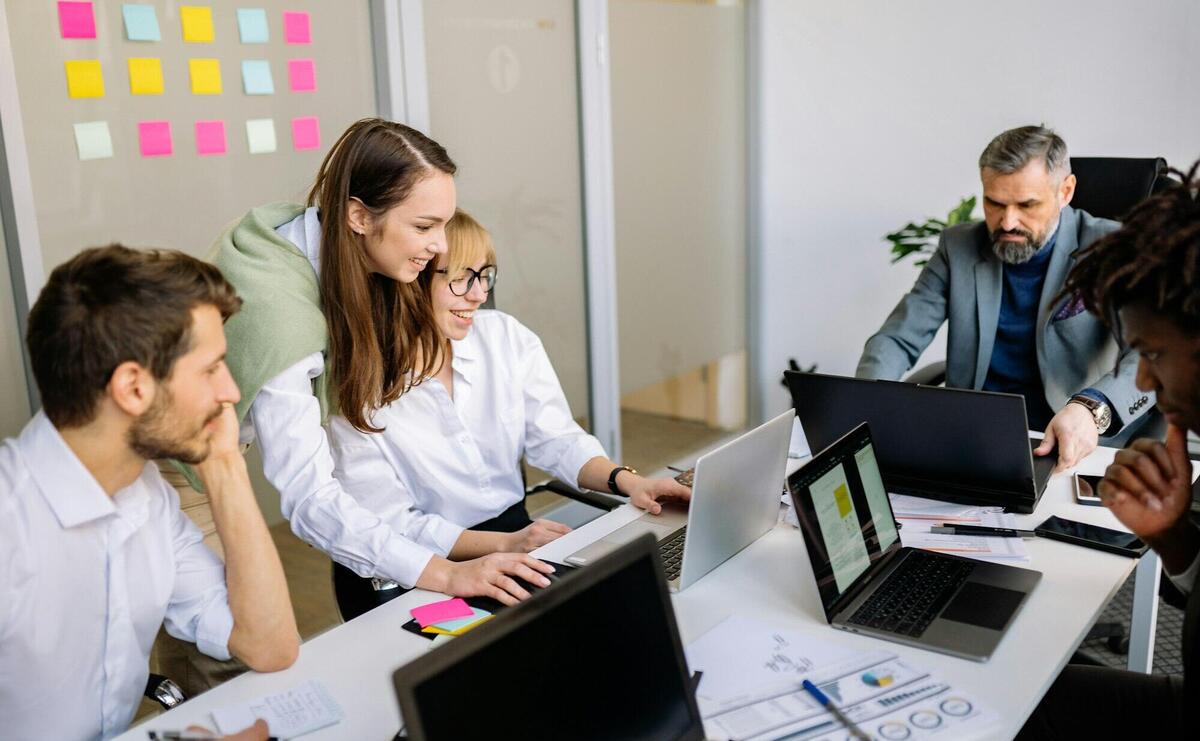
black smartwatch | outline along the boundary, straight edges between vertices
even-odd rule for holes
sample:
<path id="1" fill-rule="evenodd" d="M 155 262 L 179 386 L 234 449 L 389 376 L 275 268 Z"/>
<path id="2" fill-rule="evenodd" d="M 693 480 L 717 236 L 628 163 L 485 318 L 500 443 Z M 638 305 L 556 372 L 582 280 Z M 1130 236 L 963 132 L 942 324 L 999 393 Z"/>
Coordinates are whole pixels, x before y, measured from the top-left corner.
<path id="1" fill-rule="evenodd" d="M 614 494 L 620 496 L 629 496 L 619 490 L 616 480 L 617 475 L 622 471 L 627 471 L 636 475 L 637 471 L 631 467 L 625 466 L 618 466 L 612 470 L 608 479 L 608 489 Z"/>

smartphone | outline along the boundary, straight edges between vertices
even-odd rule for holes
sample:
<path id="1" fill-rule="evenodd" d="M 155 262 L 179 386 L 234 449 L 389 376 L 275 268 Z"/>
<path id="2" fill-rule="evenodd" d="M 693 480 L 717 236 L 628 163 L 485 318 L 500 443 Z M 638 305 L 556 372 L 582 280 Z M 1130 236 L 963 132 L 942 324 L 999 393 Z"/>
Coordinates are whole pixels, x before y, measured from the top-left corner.
<path id="1" fill-rule="evenodd" d="M 1092 506 L 1100 506 L 1102 503 L 1098 493 L 1098 487 L 1102 477 L 1093 475 L 1083 475 L 1078 473 L 1074 475 L 1074 489 L 1076 502 L 1080 504 Z"/>
<path id="2" fill-rule="evenodd" d="M 1052 516 L 1034 529 L 1038 536 L 1132 557 L 1138 557 L 1145 553 L 1147 546 L 1134 534 L 1073 521 L 1055 516 Z"/>

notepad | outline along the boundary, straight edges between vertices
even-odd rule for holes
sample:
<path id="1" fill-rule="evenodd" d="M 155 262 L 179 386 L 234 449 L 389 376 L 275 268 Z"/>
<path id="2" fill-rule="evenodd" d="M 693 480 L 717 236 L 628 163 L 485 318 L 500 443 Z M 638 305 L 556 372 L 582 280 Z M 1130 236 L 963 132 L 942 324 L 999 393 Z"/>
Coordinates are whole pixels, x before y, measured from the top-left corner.
<path id="1" fill-rule="evenodd" d="M 466 617 L 474 617 L 474 608 L 470 607 L 462 598 L 454 598 L 417 607 L 411 610 L 412 617 L 417 620 L 418 624 L 423 628 L 450 620 Z"/>
<path id="2" fill-rule="evenodd" d="M 213 710 L 212 716 L 221 734 L 232 734 L 248 728 L 258 719 L 266 720 L 272 737 L 290 739 L 340 722 L 344 717 L 343 710 L 320 682 L 313 680 L 302 684 L 288 691 L 266 696 L 250 702 L 237 703 Z"/>
<path id="3" fill-rule="evenodd" d="M 443 621 L 423 627 L 422 632 L 438 635 L 458 636 L 474 628 L 493 617 L 492 613 L 482 609 L 471 607 L 474 613 L 470 616 Z"/>

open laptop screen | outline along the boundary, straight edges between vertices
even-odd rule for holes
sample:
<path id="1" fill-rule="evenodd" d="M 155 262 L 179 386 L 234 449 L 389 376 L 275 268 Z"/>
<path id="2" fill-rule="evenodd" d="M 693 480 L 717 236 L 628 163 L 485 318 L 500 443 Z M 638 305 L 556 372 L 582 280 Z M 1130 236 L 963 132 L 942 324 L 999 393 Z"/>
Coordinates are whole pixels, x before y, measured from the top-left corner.
<path id="1" fill-rule="evenodd" d="M 877 561 L 891 550 L 899 548 L 899 534 L 878 463 L 868 427 L 865 422 L 823 451 L 789 477 L 788 485 L 803 533 L 823 604 L 828 616 L 836 601 Z"/>
<path id="2" fill-rule="evenodd" d="M 703 732 L 653 537 L 645 536 L 566 578 L 524 604 L 500 613 L 495 619 L 396 671 L 395 683 L 410 738 L 434 741 L 483 738 L 558 739 L 702 739 Z"/>

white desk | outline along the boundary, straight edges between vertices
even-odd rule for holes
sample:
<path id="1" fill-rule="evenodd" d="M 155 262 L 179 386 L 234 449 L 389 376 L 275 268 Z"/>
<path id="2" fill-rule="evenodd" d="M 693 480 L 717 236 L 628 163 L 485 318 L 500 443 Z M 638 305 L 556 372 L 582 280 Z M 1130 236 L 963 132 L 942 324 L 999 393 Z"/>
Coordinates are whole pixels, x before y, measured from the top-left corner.
<path id="1" fill-rule="evenodd" d="M 1137 561 L 1042 538 L 1027 541 L 1033 567 L 1044 575 L 989 663 L 977 663 L 889 643 L 885 646 L 982 698 L 1005 720 L 999 735 L 1014 736 Z M 145 740 L 147 730 L 181 729 L 191 724 L 211 725 L 211 709 L 291 688 L 305 680 L 320 679 L 347 714 L 345 722 L 305 737 L 314 741 L 349 738 L 388 741 L 401 724 L 390 677 L 396 668 L 427 651 L 430 643 L 399 628 L 409 617 L 409 609 L 437 598 L 433 593 L 416 590 L 304 644 L 297 664 L 282 673 L 243 675 L 129 731 L 119 738 Z M 863 649 L 881 646 L 878 640 L 834 630 L 825 623 L 800 531 L 784 523 L 683 592 L 672 597 L 684 645 L 737 611 L 781 627 L 827 631 L 830 640 Z M 1019 517 L 1020 527 L 1030 527 L 1053 514 L 1108 527 L 1120 527 L 1108 509 L 1074 504 L 1069 475 L 1054 477 L 1035 514 Z M 627 505 L 594 521 L 536 552 L 541 557 L 558 561 L 583 544 L 602 536 L 637 514 Z M 1102 472 L 1115 451 L 1101 448 L 1080 467 L 1083 472 Z M 1152 655 L 1153 626 L 1143 619 L 1139 636 L 1147 656 Z M 1157 557 L 1142 558 L 1154 578 L 1156 592 L 1158 568 Z M 1138 594 L 1150 593 L 1139 580 Z"/>

